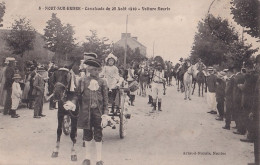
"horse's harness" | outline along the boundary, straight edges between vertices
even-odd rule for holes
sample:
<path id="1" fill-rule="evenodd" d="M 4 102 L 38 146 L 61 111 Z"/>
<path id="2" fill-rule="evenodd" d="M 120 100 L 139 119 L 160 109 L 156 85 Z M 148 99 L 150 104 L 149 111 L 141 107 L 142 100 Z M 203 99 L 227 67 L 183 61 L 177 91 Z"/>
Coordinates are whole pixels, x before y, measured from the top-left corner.
<path id="1" fill-rule="evenodd" d="M 63 83 L 59 82 L 58 82 L 54 85 L 54 89 L 57 89 L 55 88 L 59 85 L 63 87 L 65 88 L 63 89 L 65 89 L 61 98 L 59 99 L 61 100 L 54 100 L 54 102 L 61 101 L 62 101 L 64 105 L 65 102 L 64 99 L 67 100 L 64 98 L 67 98 L 68 87 L 66 87 Z M 76 115 L 75 116 L 72 112 L 72 110 L 65 110 L 68 111 L 71 117 L 78 118 L 79 114 L 79 113 Z M 78 106 L 77 104 L 76 106 Z"/>

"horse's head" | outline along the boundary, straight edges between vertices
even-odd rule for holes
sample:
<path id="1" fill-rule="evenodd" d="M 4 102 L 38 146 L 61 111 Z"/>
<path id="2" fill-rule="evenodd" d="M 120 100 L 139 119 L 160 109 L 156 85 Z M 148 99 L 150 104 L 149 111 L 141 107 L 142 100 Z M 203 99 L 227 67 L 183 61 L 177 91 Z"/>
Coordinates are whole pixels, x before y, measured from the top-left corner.
<path id="1" fill-rule="evenodd" d="M 64 99 L 62 98 L 64 98 L 66 93 L 66 89 L 65 85 L 64 85 L 61 83 L 57 82 L 54 87 L 53 96 L 54 101 L 59 101 Z"/>

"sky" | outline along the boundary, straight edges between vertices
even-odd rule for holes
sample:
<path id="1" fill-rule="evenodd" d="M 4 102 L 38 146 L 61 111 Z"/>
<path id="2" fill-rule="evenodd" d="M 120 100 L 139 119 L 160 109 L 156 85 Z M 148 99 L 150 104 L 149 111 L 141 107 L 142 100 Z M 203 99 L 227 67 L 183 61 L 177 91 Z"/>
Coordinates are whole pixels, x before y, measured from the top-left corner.
<path id="1" fill-rule="evenodd" d="M 127 31 L 133 36 L 138 37 L 138 41 L 147 47 L 147 56 L 150 57 L 153 55 L 153 44 L 154 46 L 154 55 L 161 55 L 165 60 L 169 60 L 175 63 L 182 57 L 185 58 L 189 56 L 197 28 L 198 22 L 204 18 L 208 12 L 216 16 L 218 15 L 229 20 L 236 26 L 238 31 L 242 31 L 240 27 L 232 20 L 232 15 L 230 15 L 230 5 L 229 0 L 215 0 L 212 6 L 210 6 L 213 0 L 21 0 L 4 0 L 6 4 L 6 12 L 3 19 L 4 28 L 10 28 L 13 20 L 19 17 L 25 17 L 31 20 L 31 24 L 39 33 L 44 34 L 43 30 L 46 26 L 46 22 L 50 19 L 52 13 L 57 13 L 57 17 L 61 18 L 61 22 L 65 24 L 70 23 L 74 28 L 77 42 L 84 42 L 86 36 L 90 35 L 90 30 L 97 30 L 98 37 L 106 37 L 115 43 L 121 38 L 121 33 L 126 33 L 126 17 L 128 14 L 128 22 Z M 94 11 L 84 9 L 89 7 L 97 7 L 110 8 L 110 10 Z M 58 10 L 58 7 L 80 7 L 82 10 Z M 170 10 L 160 11 L 143 10 L 143 8 L 154 8 L 158 9 L 158 7 L 171 9 Z M 249 43 L 254 43 L 254 46 L 257 47 L 256 40 L 247 35 L 245 35 Z M 133 7 L 141 10 L 132 11 L 128 10 L 122 11 L 117 8 L 125 8 Z M 113 6 L 117 9 L 112 11 Z M 54 7 L 56 10 L 49 10 Z"/>

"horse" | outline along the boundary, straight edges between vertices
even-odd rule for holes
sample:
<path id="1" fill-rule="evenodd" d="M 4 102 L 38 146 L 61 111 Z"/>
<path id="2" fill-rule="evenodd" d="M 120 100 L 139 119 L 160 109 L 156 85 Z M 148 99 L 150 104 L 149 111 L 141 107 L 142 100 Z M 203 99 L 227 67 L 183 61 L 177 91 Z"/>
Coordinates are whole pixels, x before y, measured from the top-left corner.
<path id="1" fill-rule="evenodd" d="M 71 161 L 77 161 L 77 157 L 74 146 L 76 144 L 77 130 L 77 123 L 79 111 L 79 100 L 77 96 L 76 91 L 70 90 L 72 89 L 72 83 L 74 80 L 71 72 L 70 72 L 64 68 L 65 69 L 60 69 L 54 72 L 54 80 L 56 80 L 56 82 L 54 86 L 53 95 L 53 100 L 58 103 L 58 113 L 57 115 L 58 119 L 57 138 L 56 145 L 53 151 L 52 156 L 53 158 L 58 157 L 60 142 L 60 140 L 62 132 L 62 128 L 64 120 L 64 115 L 70 116 L 71 120 L 71 128 L 70 137 L 72 142 L 71 155 Z M 71 102 L 74 108 L 70 109 L 64 107 L 70 105 Z M 74 89 L 77 87 L 75 86 L 73 88 Z"/>
<path id="2" fill-rule="evenodd" d="M 203 93 L 204 85 L 206 82 L 206 77 L 203 71 L 197 71 L 199 72 L 194 72 L 195 74 L 193 76 L 193 86 L 194 84 L 193 88 L 192 95 L 194 94 L 194 89 L 195 91 L 196 82 L 198 85 L 198 95 L 200 98 L 200 90 L 203 98 Z"/>
<path id="3" fill-rule="evenodd" d="M 171 86 L 172 84 L 171 85 L 172 77 L 172 72 L 170 66 L 168 66 L 166 65 L 165 73 L 164 77 L 165 76 L 167 86 Z"/>
<path id="4" fill-rule="evenodd" d="M 188 93 L 188 99 L 191 100 L 190 96 L 192 85 L 192 75 L 194 71 L 193 66 L 190 66 L 186 72 L 185 73 L 183 78 L 185 93 L 185 98 L 184 98 L 186 101 L 187 97 L 187 91 Z"/>
<path id="5" fill-rule="evenodd" d="M 177 80 L 178 84 L 178 88 L 177 89 L 178 91 L 181 90 L 181 92 L 184 92 L 185 88 L 184 90 L 184 83 L 183 81 L 184 75 L 188 68 L 188 64 L 186 61 L 183 65 L 179 66 L 179 67 L 177 71 L 177 77 L 176 75 L 178 82 Z"/>
<path id="6" fill-rule="evenodd" d="M 139 95 L 146 96 L 146 90 L 149 80 L 149 72 L 147 68 L 145 67 L 141 67 L 138 72 L 138 76 L 140 87 L 140 91 Z"/>

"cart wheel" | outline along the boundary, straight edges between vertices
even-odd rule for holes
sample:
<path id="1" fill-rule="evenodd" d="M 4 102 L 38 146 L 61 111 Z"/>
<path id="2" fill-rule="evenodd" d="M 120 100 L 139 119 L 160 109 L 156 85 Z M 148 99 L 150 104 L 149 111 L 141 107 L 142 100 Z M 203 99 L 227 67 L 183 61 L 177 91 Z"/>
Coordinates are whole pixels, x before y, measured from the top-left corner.
<path id="1" fill-rule="evenodd" d="M 120 119 L 120 126 L 119 130 L 120 138 L 122 139 L 126 136 L 127 120 L 124 113 L 125 111 L 124 112 L 124 107 L 125 95 L 123 94 L 121 98 L 121 106 L 120 117 L 119 115 Z"/>
<path id="2" fill-rule="evenodd" d="M 69 115 L 65 115 L 64 118 L 62 126 L 63 132 L 65 135 L 69 135 L 71 132 L 71 119 Z"/>
<path id="3" fill-rule="evenodd" d="M 124 114 L 122 113 L 120 113 L 120 129 L 119 127 L 120 134 L 120 138 L 123 139 L 126 135 L 126 131 L 127 119 L 126 119 Z"/>

